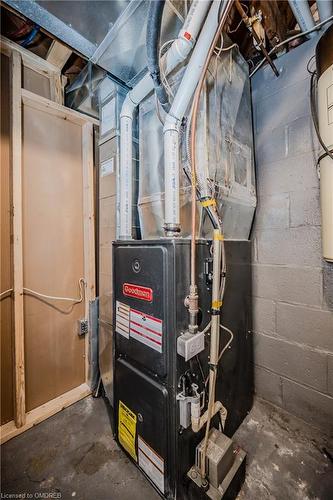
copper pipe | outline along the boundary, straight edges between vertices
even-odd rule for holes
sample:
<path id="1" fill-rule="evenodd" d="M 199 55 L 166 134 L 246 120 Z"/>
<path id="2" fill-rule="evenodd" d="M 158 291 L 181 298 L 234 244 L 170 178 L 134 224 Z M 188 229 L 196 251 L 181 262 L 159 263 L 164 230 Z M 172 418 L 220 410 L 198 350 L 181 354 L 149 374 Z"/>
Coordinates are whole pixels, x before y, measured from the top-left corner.
<path id="1" fill-rule="evenodd" d="M 260 48 L 260 49 L 267 61 L 270 65 L 274 73 L 277 77 L 279 77 L 279 73 L 276 67 L 266 49 L 264 46 L 262 41 L 255 31 L 256 30 L 252 29 L 252 25 L 251 21 L 244 10 L 239 0 L 235 0 L 235 5 L 243 21 L 246 26 L 250 31 L 253 37 L 257 43 Z"/>

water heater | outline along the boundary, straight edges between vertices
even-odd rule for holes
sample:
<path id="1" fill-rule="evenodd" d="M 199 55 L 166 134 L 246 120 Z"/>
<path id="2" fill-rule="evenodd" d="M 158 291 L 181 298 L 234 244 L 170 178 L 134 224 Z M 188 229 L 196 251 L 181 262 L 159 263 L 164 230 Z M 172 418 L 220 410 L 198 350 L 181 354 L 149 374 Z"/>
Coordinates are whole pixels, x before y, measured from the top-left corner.
<path id="1" fill-rule="evenodd" d="M 322 141 L 330 153 L 333 154 L 333 48 L 333 24 L 325 33 L 318 42 L 316 50 L 316 57 L 318 84 L 318 121 L 320 134 Z M 323 257 L 328 261 L 333 262 L 333 160 L 326 151 L 320 156 L 320 188 L 321 206 L 322 228 L 322 239 Z"/>

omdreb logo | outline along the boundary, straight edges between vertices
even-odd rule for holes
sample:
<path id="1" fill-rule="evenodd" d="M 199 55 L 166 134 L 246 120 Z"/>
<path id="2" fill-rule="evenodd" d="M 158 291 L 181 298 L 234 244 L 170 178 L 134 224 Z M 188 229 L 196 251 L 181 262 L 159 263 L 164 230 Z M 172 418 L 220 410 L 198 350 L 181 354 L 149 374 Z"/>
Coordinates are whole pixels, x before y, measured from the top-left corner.
<path id="1" fill-rule="evenodd" d="M 153 300 L 153 290 L 150 288 L 128 283 L 124 283 L 123 286 L 123 295 L 134 298 L 150 302 Z"/>

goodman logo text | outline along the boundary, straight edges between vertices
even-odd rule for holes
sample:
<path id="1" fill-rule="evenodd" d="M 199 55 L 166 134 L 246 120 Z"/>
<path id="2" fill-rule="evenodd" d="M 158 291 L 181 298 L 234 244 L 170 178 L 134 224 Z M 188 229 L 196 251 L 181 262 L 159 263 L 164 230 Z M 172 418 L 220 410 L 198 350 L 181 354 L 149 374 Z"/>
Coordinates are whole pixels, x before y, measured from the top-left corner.
<path id="1" fill-rule="evenodd" d="M 126 297 L 136 298 L 140 300 L 149 301 L 147 302 L 152 302 L 153 298 L 153 290 L 150 288 L 128 283 L 123 283 L 123 295 L 128 296 Z"/>

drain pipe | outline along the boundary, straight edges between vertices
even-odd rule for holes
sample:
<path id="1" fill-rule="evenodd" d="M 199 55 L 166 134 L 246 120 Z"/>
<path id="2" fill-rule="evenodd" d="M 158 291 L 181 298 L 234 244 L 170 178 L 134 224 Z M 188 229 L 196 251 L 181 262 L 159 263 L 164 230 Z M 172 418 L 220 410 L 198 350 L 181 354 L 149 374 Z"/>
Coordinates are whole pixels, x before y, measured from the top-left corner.
<path id="1" fill-rule="evenodd" d="M 165 111 L 168 112 L 169 108 L 169 100 L 168 95 L 162 83 L 160 74 L 159 61 L 160 35 L 163 13 L 165 5 L 165 0 L 151 0 L 149 6 L 148 13 L 146 38 L 147 52 L 147 66 L 154 85 L 155 94 L 159 102 Z"/>
<path id="2" fill-rule="evenodd" d="M 298 23 L 302 31 L 307 31 L 314 27 L 315 23 L 309 5 L 308 0 L 288 0 L 289 4 Z M 311 37 L 316 36 L 316 32 L 312 32 L 309 36 Z"/>
<path id="3" fill-rule="evenodd" d="M 319 14 L 320 21 L 324 21 L 333 15 L 333 0 L 317 0 L 317 6 Z"/>
<path id="4" fill-rule="evenodd" d="M 133 197 L 132 189 L 133 167 L 133 148 L 132 135 L 133 119 L 135 111 L 140 102 L 151 93 L 154 87 L 153 82 L 148 72 L 137 85 L 127 94 L 122 107 L 120 115 L 120 177 L 119 198 L 120 204 L 119 239 L 132 239 L 132 217 Z M 165 74 L 168 74 L 187 58 L 193 47 L 209 8 L 211 4 L 211 0 L 194 0 L 189 11 L 184 24 L 178 35 L 167 52 L 162 58 L 161 64 L 163 64 Z"/>
<path id="5" fill-rule="evenodd" d="M 219 16 L 223 14 L 232 4 L 231 0 L 214 0 L 191 57 L 169 113 L 166 118 L 163 132 L 164 134 L 164 158 L 165 180 L 165 220 L 164 229 L 167 237 L 173 237 L 180 233 L 181 229 L 180 222 L 179 187 L 179 172 L 180 168 L 179 149 L 179 134 L 181 122 L 184 116 L 199 81 L 207 56 L 210 47 L 219 24 Z"/>

